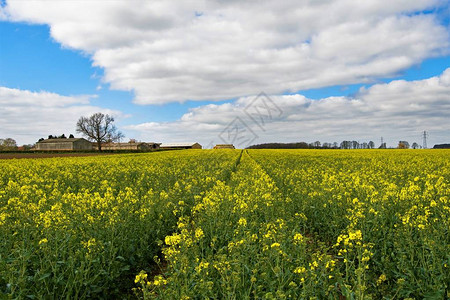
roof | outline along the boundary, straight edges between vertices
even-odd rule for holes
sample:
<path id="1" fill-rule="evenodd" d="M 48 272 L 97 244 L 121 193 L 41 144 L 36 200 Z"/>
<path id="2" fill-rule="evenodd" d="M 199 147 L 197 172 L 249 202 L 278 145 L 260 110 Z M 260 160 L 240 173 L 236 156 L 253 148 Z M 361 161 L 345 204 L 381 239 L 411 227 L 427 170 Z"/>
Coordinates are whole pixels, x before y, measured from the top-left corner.
<path id="1" fill-rule="evenodd" d="M 161 147 L 190 147 L 196 144 L 199 144 L 196 142 L 192 142 L 194 143 L 164 143 L 159 146 Z"/>
<path id="2" fill-rule="evenodd" d="M 90 142 L 83 138 L 56 138 L 52 139 L 46 139 L 39 142 L 37 143 L 51 143 L 68 142 L 73 142 L 81 140 L 83 140 L 88 142 Z"/>
<path id="3" fill-rule="evenodd" d="M 215 149 L 235 149 L 235 146 L 232 144 L 218 144 L 213 147 Z"/>

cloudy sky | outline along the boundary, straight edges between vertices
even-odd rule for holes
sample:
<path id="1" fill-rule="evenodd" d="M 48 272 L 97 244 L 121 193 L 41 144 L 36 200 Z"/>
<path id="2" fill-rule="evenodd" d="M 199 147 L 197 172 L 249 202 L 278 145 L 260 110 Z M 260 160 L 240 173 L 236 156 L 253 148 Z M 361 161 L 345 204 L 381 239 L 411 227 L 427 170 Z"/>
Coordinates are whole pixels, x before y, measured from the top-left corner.
<path id="1" fill-rule="evenodd" d="M 207 148 L 216 143 L 230 142 L 245 148 L 249 143 L 314 141 L 339 142 L 343 140 L 372 141 L 378 146 L 382 137 L 392 147 L 400 140 L 422 143 L 421 134 L 425 129 L 429 134 L 428 145 L 450 142 L 450 5 L 448 0 L 394 0 L 387 2 L 376 0 L 357 1 L 346 0 L 225 1 L 221 0 L 198 1 L 6 0 L 0 0 L 0 138 L 13 137 L 19 144 L 32 143 L 50 134 L 75 133 L 76 119 L 99 111 L 115 115 L 117 126 L 127 137 L 145 141 L 168 142 L 197 141 Z"/>

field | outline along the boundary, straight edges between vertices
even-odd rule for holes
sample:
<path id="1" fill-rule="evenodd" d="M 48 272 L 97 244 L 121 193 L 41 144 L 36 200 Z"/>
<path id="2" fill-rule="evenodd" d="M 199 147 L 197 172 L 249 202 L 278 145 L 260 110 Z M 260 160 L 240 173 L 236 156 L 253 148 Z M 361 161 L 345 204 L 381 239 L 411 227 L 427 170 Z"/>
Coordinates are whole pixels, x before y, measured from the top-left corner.
<path id="1" fill-rule="evenodd" d="M 14 153 L 0 153 L 0 160 L 3 159 L 14 159 L 35 158 L 43 158 L 64 157 L 76 157 L 87 156 L 108 155 L 112 155 L 112 153 L 79 153 L 75 152 L 63 153 L 38 153 L 34 152 L 34 153 L 23 152 L 23 153 L 16 152 Z"/>
<path id="2" fill-rule="evenodd" d="M 0 295 L 13 299 L 85 298 L 172 299 L 383 299 L 443 299 L 450 297 L 450 150 L 187 150 L 142 154 L 122 154 L 106 156 L 10 160 L 0 160 Z"/>

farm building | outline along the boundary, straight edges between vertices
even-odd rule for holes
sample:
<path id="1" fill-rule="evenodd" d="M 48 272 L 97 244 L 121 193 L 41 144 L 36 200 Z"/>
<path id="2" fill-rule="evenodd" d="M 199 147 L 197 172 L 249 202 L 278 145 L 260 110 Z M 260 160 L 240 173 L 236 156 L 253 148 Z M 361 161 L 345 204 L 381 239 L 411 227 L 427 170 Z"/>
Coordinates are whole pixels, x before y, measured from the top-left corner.
<path id="1" fill-rule="evenodd" d="M 108 143 L 102 144 L 102 150 L 135 150 L 148 151 L 152 150 L 159 149 L 160 145 L 160 143 L 156 143 L 136 142 L 132 143 L 128 142 L 129 143 Z M 93 142 L 93 146 L 97 151 L 98 147 L 97 144 Z"/>
<path id="2" fill-rule="evenodd" d="M 85 150 L 93 150 L 92 143 L 87 140 L 83 138 L 56 138 L 54 139 L 46 139 L 36 143 L 36 150 L 47 151 L 64 151 Z"/>
<path id="3" fill-rule="evenodd" d="M 202 149 L 202 146 L 198 143 L 168 143 L 166 144 L 161 144 L 160 147 L 162 149 Z"/>
<path id="4" fill-rule="evenodd" d="M 219 144 L 215 145 L 213 149 L 235 149 L 234 145 L 232 144 Z"/>

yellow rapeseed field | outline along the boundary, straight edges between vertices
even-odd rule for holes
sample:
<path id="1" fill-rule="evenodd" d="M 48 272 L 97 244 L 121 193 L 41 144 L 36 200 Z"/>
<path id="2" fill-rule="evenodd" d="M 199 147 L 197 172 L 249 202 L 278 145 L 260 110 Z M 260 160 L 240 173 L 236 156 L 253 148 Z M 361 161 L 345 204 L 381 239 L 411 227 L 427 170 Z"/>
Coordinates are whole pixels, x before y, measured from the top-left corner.
<path id="1" fill-rule="evenodd" d="M 13 299 L 69 298 L 222 299 L 418 299 L 444 299 L 450 295 L 450 150 L 187 150 L 156 153 L 74 158 L 0 160 L 0 295 Z"/>

